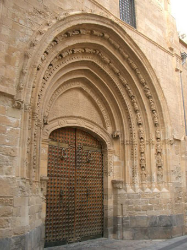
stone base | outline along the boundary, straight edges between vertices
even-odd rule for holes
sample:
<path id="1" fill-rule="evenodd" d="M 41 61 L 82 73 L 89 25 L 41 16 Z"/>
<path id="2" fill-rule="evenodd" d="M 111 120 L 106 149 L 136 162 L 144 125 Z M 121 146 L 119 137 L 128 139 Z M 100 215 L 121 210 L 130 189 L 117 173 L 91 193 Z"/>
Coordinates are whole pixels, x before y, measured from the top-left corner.
<path id="1" fill-rule="evenodd" d="M 120 217 L 116 217 L 114 220 L 114 235 L 116 239 L 134 240 L 147 239 L 167 239 L 183 235 L 185 234 L 184 225 L 184 219 L 182 214 L 177 214 L 179 215 L 174 215 L 166 216 L 168 215 L 154 216 L 140 216 Z"/>
<path id="2" fill-rule="evenodd" d="M 0 250 L 33 250 L 31 249 L 38 250 L 43 250 L 44 246 L 44 240 L 45 234 L 44 226 L 42 225 L 39 227 L 38 227 L 24 235 L 12 237 L 13 238 L 8 238 L 0 239 Z"/>

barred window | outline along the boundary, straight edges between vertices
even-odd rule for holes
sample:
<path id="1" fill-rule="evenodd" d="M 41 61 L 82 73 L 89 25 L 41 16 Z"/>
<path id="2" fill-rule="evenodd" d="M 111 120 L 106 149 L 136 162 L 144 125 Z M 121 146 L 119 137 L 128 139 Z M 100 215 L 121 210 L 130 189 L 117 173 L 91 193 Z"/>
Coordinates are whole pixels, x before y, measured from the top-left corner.
<path id="1" fill-rule="evenodd" d="M 124 21 L 134 27 L 136 27 L 135 14 L 134 0 L 119 0 L 120 15 L 120 19 Z"/>

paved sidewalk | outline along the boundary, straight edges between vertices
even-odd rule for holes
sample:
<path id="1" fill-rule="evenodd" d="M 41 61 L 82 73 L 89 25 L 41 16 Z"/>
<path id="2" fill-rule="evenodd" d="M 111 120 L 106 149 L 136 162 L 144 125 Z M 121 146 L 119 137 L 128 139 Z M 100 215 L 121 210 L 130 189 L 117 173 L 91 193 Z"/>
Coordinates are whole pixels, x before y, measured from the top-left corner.
<path id="1" fill-rule="evenodd" d="M 68 245 L 54 247 L 44 248 L 47 250 L 141 250 L 187 250 L 187 235 L 183 236 L 167 240 L 118 240 L 102 238 L 99 239 L 86 241 L 78 243 L 75 243 Z"/>

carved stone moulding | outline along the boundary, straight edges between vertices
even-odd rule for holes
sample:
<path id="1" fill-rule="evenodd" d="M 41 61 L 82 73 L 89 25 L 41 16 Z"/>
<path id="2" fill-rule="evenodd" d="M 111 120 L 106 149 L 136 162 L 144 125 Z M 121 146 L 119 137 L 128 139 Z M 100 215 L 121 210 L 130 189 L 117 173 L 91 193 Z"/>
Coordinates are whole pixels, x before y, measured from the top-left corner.
<path id="1" fill-rule="evenodd" d="M 48 138 L 50 133 L 54 130 L 63 127 L 74 127 L 72 126 L 80 127 L 94 133 L 96 135 L 103 141 L 106 143 L 108 151 L 109 149 L 110 151 L 113 147 L 112 141 L 110 135 L 107 131 L 107 130 L 103 128 L 94 122 L 81 117 L 60 117 L 60 118 L 49 121 L 47 125 L 44 127 L 43 132 L 43 136 L 42 134 L 43 139 L 47 139 Z"/>
<path id="2" fill-rule="evenodd" d="M 135 72 L 143 88 L 145 95 L 148 99 L 151 99 L 150 104 L 150 108 L 152 112 L 157 110 L 156 109 L 150 89 L 147 84 L 136 64 L 134 62 L 119 44 L 115 41 L 107 34 L 103 32 L 96 30 L 98 29 L 87 30 L 79 28 L 74 29 L 76 30 L 70 30 L 60 34 L 55 37 L 48 46 L 41 58 L 41 62 L 44 62 L 43 58 L 47 58 L 46 57 L 54 46 L 58 45 L 61 41 L 62 43 L 64 39 L 68 39 L 70 37 L 80 35 L 84 35 L 88 34 L 92 36 L 100 37 L 108 41 L 115 49 L 119 51 L 119 52 L 124 58 L 130 66 Z M 116 74 L 120 75 L 119 69 L 118 71 L 112 62 L 111 64 L 110 59 L 109 59 L 102 55 L 102 53 L 99 53 L 102 59 L 109 64 L 110 64 L 110 66 Z M 71 52 L 74 53 L 82 53 L 86 51 L 83 49 L 74 49 L 76 50 Z M 153 113 L 153 117 L 155 125 L 156 127 L 158 123 L 157 118 L 158 117 L 155 118 Z M 67 53 L 66 53 L 61 54 L 61 58 L 65 57 Z M 94 50 L 95 54 L 98 51 L 92 49 L 92 54 Z M 137 109 L 137 107 L 134 108 Z"/>
<path id="3" fill-rule="evenodd" d="M 61 32 L 57 35 L 53 37 L 53 38 L 45 49 L 43 53 L 39 62 L 39 65 L 44 62 L 49 54 L 54 48 L 65 41 L 63 40 L 69 39 L 76 36 L 77 37 L 87 35 L 98 37 L 105 40 L 117 50 L 127 62 L 132 69 L 133 69 L 139 80 L 143 88 L 145 95 L 148 99 L 151 99 L 150 103 L 150 107 L 152 111 L 156 110 L 153 99 L 152 100 L 152 95 L 146 81 L 143 76 L 135 62 L 133 60 L 127 53 L 124 49 L 112 35 L 105 32 L 97 27 L 93 28 L 93 27 L 89 29 L 89 28 L 86 29 L 81 27 L 77 25 L 77 27 L 69 29 L 63 32 Z M 34 37 L 31 43 L 31 47 L 35 47 L 42 35 L 48 30 L 48 26 L 49 26 L 57 22 L 57 20 L 61 20 L 62 16 L 65 17 L 64 12 L 63 14 L 58 16 L 59 17 L 54 17 L 46 22 L 44 24 L 36 34 L 36 35 L 35 39 Z M 115 73 L 119 75 L 121 75 L 120 74 L 119 70 L 115 67 L 113 63 L 110 62 L 110 58 L 109 60 L 104 57 L 103 56 L 103 60 L 107 62 Z M 73 53 L 82 53 L 84 49 L 74 49 Z M 153 117 L 155 125 L 156 127 L 158 123 L 157 118 L 154 113 Z M 138 111 L 138 107 L 136 101 L 133 104 L 136 112 Z M 29 53 L 27 51 L 25 54 L 26 58 L 29 57 Z M 63 57 L 66 55 L 60 55 Z M 102 57 L 102 53 L 100 56 Z M 24 69 L 23 72 L 25 72 Z"/>
<path id="4" fill-rule="evenodd" d="M 43 195 L 46 195 L 47 187 L 47 182 L 49 178 L 50 177 L 44 176 L 40 176 L 41 190 L 43 193 Z"/>
<path id="5" fill-rule="evenodd" d="M 118 131 L 114 131 L 112 134 L 113 139 L 117 139 L 120 138 L 120 132 Z"/>
<path id="6" fill-rule="evenodd" d="M 112 184 L 115 189 L 122 189 L 123 187 L 123 180 L 112 180 Z"/>
<path id="7" fill-rule="evenodd" d="M 133 93 L 132 92 L 128 84 L 126 84 L 125 90 L 128 91 L 128 95 L 130 100 L 131 100 L 131 94 L 133 97 L 132 101 L 133 105 L 135 104 L 134 112 L 136 113 L 137 117 L 137 122 L 142 125 L 142 120 L 140 112 L 137 112 L 137 108 L 139 111 L 138 104 L 139 103 L 137 103 Z M 60 62 L 64 56 L 62 57 L 63 56 L 59 57 L 58 55 L 58 59 L 57 61 L 50 63 L 54 66 L 52 67 L 55 69 L 50 71 L 50 76 L 54 73 L 56 69 L 58 69 L 61 62 Z M 81 53 L 81 55 L 84 51 L 84 53 L 89 51 L 91 51 L 87 48 L 83 49 L 76 49 L 76 53 Z M 97 55 L 101 57 L 105 57 L 100 51 L 96 50 L 92 50 L 92 53 L 96 53 L 97 51 Z M 49 73 L 48 70 L 44 76 L 45 79 L 48 79 L 48 75 Z M 113 68 L 111 68 L 118 76 L 119 78 L 119 73 L 121 72 L 115 70 L 115 72 Z M 117 133 L 112 134 L 113 138 L 118 138 L 118 137 Z M 119 83 L 118 86 L 120 89 L 120 93 L 124 92 L 121 89 L 122 87 Z M 120 77 L 120 81 L 122 79 L 125 83 L 125 79 L 122 77 Z M 107 61 L 110 65 L 111 66 L 110 60 L 107 60 Z M 107 126 L 109 126 L 108 122 L 106 121 Z M 44 92 L 41 88 L 41 93 Z M 45 87 L 46 83 L 45 85 L 44 84 L 42 88 Z M 72 53 L 75 53 L 74 49 L 73 50 L 74 52 Z M 103 109 L 102 107 L 101 111 Z M 70 54 L 69 52 L 68 54 Z M 40 97 L 39 99 L 41 99 Z M 108 118 L 107 120 L 109 120 Z M 110 75 L 111 77 L 111 74 Z M 39 106 L 39 103 L 38 104 Z"/>
<path id="8" fill-rule="evenodd" d="M 69 30 L 64 33 L 63 32 L 59 34 L 55 37 L 53 39 L 41 56 L 37 69 L 38 72 L 41 68 L 41 64 L 46 63 L 46 59 L 53 50 L 55 50 L 55 46 L 59 46 L 59 44 L 64 42 L 64 40 L 74 36 L 88 35 L 92 36 L 91 40 L 95 36 L 107 40 L 120 54 L 127 62 L 134 71 L 143 89 L 144 94 L 148 101 L 150 107 L 151 113 L 152 118 L 155 129 L 155 135 L 157 142 L 160 140 L 159 129 L 159 119 L 158 115 L 159 113 L 156 109 L 156 105 L 149 87 L 148 87 L 147 83 L 142 74 L 133 60 L 129 56 L 124 49 L 120 46 L 117 41 L 107 34 L 96 29 L 82 29 L 77 27 L 73 30 Z M 59 63 L 66 57 L 71 56 L 77 54 L 81 54 L 86 53 L 99 55 L 97 56 L 100 57 L 100 62 L 110 68 L 110 73 L 116 74 L 123 86 L 122 87 L 126 92 L 128 97 L 131 102 L 133 108 L 136 121 L 137 129 L 140 129 L 139 133 L 140 147 L 140 154 L 141 156 L 145 154 L 145 135 L 143 125 L 144 122 L 142 118 L 141 111 L 138 101 L 135 95 L 127 82 L 123 77 L 120 71 L 115 67 L 115 63 L 111 62 L 111 58 L 107 58 L 105 54 L 97 49 L 83 48 L 73 48 L 75 49 L 59 52 L 58 54 L 52 62 L 50 62 L 49 66 L 44 76 L 43 81 L 43 86 L 47 86 L 47 82 L 49 81 L 52 74 L 56 69 L 58 70 L 57 64 L 54 63 Z M 43 116 L 42 121 L 43 125 L 48 126 L 48 116 Z M 40 89 L 38 100 L 38 108 L 40 108 L 40 104 L 42 97 L 42 89 Z M 116 139 L 120 137 L 120 133 L 119 135 L 117 130 L 112 135 L 113 138 Z M 22 75 L 25 75 L 27 67 L 23 66 L 25 67 L 22 72 Z M 146 172 L 142 171 L 142 179 L 145 179 L 145 173 Z M 33 41 L 32 47 L 37 43 L 37 39 Z M 41 29 L 38 33 L 40 35 L 44 34 Z M 141 163 L 145 165 L 143 161 L 143 157 L 141 157 Z M 106 122 L 109 120 L 106 116 Z M 156 153 L 160 150 L 158 147 Z M 141 170 L 146 170 L 145 168 L 141 168 Z M 110 127 L 109 121 L 107 126 Z M 37 124 L 41 124 L 41 120 L 40 122 Z M 135 146 L 133 143 L 133 149 Z M 135 152 L 133 156 L 135 158 Z"/>

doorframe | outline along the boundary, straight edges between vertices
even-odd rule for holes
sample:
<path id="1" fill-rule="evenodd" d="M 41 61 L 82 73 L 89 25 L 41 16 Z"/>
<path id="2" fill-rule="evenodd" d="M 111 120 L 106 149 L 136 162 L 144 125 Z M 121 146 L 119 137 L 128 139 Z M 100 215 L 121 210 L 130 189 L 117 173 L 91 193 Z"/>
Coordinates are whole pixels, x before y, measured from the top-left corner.
<path id="1" fill-rule="evenodd" d="M 51 132 L 59 128 L 67 127 L 71 127 L 78 128 L 89 133 L 94 137 L 100 141 L 102 145 L 103 163 L 103 210 L 104 214 L 103 225 L 103 237 L 109 238 L 113 238 L 113 215 L 114 211 L 113 204 L 113 186 L 112 188 L 113 173 L 114 151 L 112 138 L 110 134 L 106 129 L 102 128 L 94 122 L 88 121 L 85 119 L 74 119 L 65 118 L 61 119 L 57 119 L 50 122 L 45 126 L 43 130 L 41 139 L 40 164 L 40 178 L 41 188 L 44 197 L 42 207 L 42 220 L 45 225 L 46 209 L 46 199 L 45 199 L 47 187 L 47 182 L 48 178 L 47 176 L 48 158 L 49 136 Z"/>

